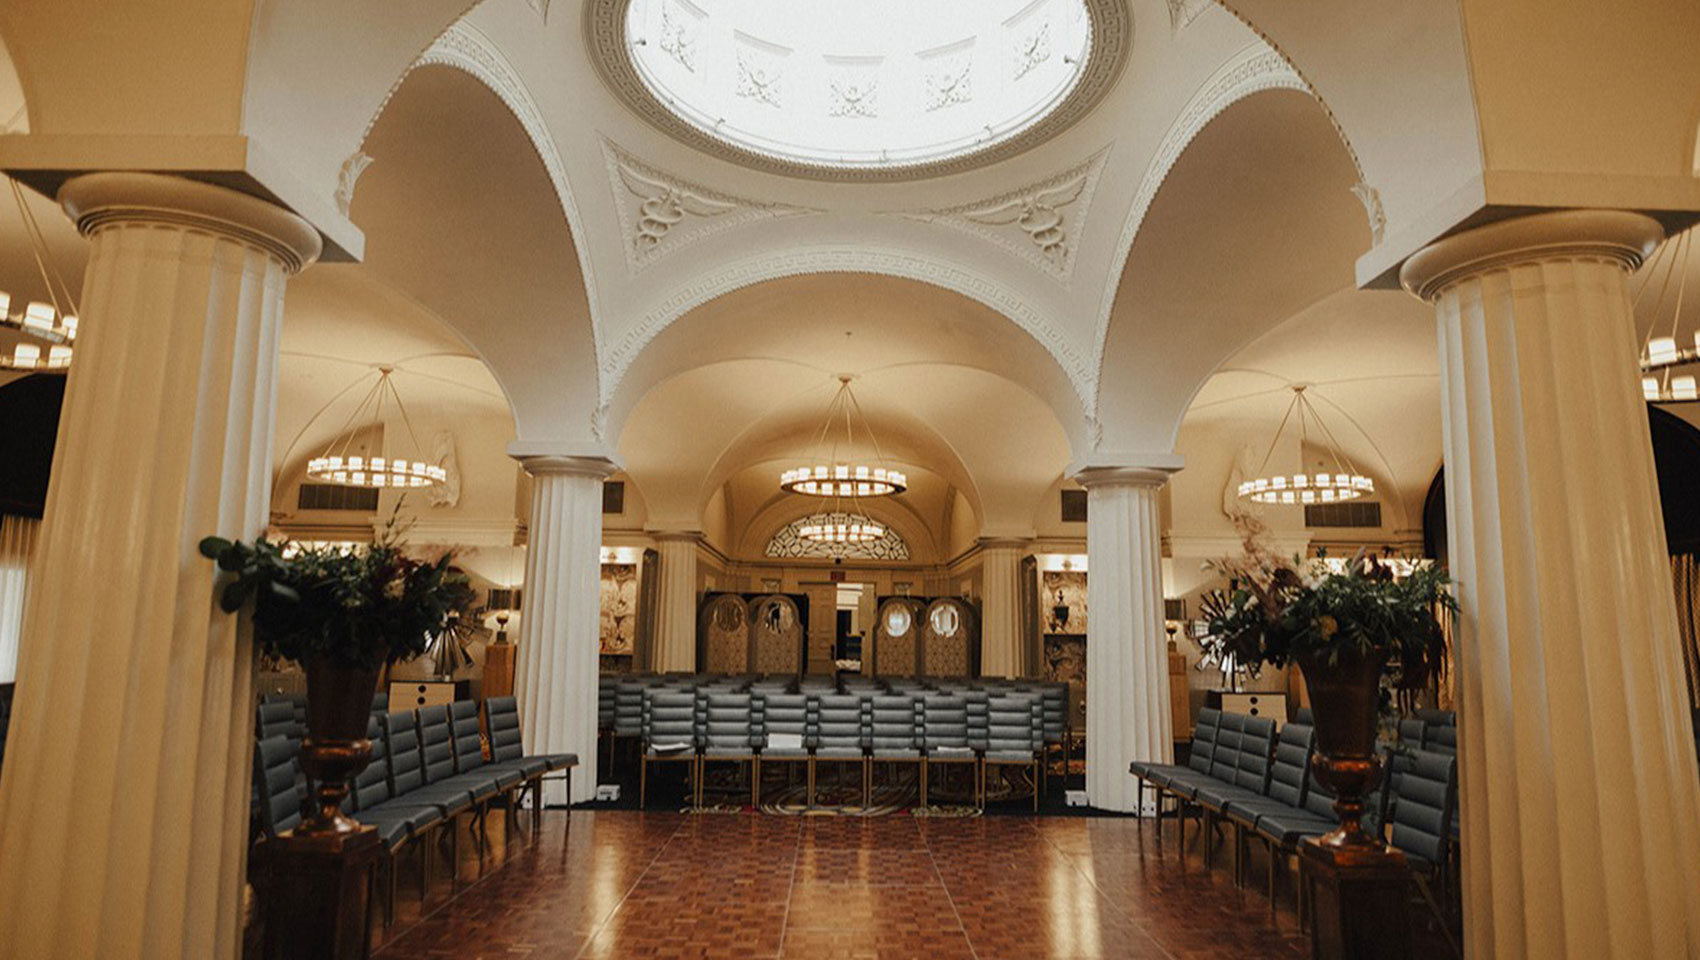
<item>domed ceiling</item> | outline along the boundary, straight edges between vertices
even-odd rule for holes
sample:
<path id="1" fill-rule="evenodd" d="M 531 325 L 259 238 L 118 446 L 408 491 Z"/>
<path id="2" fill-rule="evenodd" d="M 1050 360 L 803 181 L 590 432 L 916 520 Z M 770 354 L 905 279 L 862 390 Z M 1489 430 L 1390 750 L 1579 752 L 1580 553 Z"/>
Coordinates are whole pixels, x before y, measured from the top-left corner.
<path id="1" fill-rule="evenodd" d="M 610 87 L 636 112 L 684 142 L 760 169 L 797 176 L 868 179 L 904 179 L 946 173 L 1000 160 L 1053 136 L 1095 105 L 1119 72 L 1129 41 L 1125 6 L 1103 0 L 823 0 L 805 4 L 780 0 L 595 0 L 587 8 L 587 40 L 593 60 Z"/>

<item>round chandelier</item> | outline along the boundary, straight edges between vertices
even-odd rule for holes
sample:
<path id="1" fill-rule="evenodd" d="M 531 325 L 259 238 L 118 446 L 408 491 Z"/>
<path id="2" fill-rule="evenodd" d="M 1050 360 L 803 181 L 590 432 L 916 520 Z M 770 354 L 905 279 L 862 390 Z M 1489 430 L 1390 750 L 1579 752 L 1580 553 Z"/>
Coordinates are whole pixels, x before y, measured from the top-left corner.
<path id="1" fill-rule="evenodd" d="M 1256 478 L 1244 481 L 1238 486 L 1238 497 L 1255 503 L 1279 505 L 1333 503 L 1355 500 L 1374 493 L 1373 480 L 1359 472 L 1349 459 L 1343 455 L 1331 432 L 1306 396 L 1307 384 L 1294 384 L 1292 388 L 1293 398 L 1278 428 Z M 1282 435 L 1296 413 L 1298 422 L 1301 469 L 1291 474 L 1269 474 L 1265 471 Z M 1336 468 L 1335 472 L 1308 473 L 1303 470 L 1303 453 L 1307 436 L 1307 420 L 1314 421 L 1322 434 Z"/>
<path id="2" fill-rule="evenodd" d="M 1642 344 L 1640 369 L 1643 398 L 1650 403 L 1676 403 L 1700 401 L 1700 387 L 1693 372 L 1678 372 L 1700 362 L 1700 326 L 1691 333 L 1689 343 L 1683 343 L 1681 329 L 1687 299 L 1686 288 L 1693 265 L 1690 260 L 1694 230 L 1690 229 L 1665 242 L 1640 274 L 1641 282 L 1634 295 L 1634 309 L 1639 316 L 1646 316 L 1647 333 Z M 1668 319 L 1662 315 L 1668 306 Z"/>
<path id="3" fill-rule="evenodd" d="M 889 466 L 854 394 L 851 374 L 838 375 L 840 386 L 828 404 L 821 429 L 817 437 L 815 463 L 783 471 L 779 487 L 785 492 L 822 498 L 821 514 L 839 514 L 830 522 L 807 523 L 796 529 L 800 538 L 821 543 L 866 543 L 881 539 L 887 534 L 885 526 L 869 517 L 861 503 L 862 499 L 897 495 L 907 489 L 907 475 Z M 870 461 L 855 462 L 858 420 L 874 457 Z"/>
<path id="4" fill-rule="evenodd" d="M 306 470 L 308 478 L 326 483 L 348 486 L 374 488 L 418 488 L 435 486 L 446 482 L 447 472 L 441 466 L 419 459 L 421 449 L 404 406 L 393 382 L 394 367 L 385 365 L 377 367 L 377 379 L 322 455 L 311 459 Z M 362 430 L 379 426 L 386 397 L 393 403 L 406 430 L 413 449 L 413 458 L 404 457 L 366 456 L 349 453 Z M 369 408 L 371 412 L 368 419 L 363 420 L 361 414 Z"/>
<path id="5" fill-rule="evenodd" d="M 65 374 L 70 367 L 78 324 L 76 300 L 69 286 L 52 263 L 43 233 L 24 199 L 23 189 L 17 181 L 7 179 L 42 281 L 51 302 L 30 301 L 14 314 L 11 294 L 0 290 L 0 328 L 13 333 L 10 354 L 0 350 L 0 369 L 31 373 Z"/>

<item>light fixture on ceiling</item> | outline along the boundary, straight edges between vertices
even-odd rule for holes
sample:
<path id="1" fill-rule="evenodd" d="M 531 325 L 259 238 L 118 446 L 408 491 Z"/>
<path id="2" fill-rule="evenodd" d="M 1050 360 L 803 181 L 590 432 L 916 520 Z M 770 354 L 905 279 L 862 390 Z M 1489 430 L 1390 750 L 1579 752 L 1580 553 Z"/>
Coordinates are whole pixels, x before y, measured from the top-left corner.
<path id="1" fill-rule="evenodd" d="M 1700 362 L 1700 324 L 1695 328 L 1685 344 L 1682 334 L 1688 280 L 1693 267 L 1690 258 L 1694 230 L 1690 229 L 1670 239 L 1660 248 L 1640 275 L 1641 281 L 1634 295 L 1633 310 L 1646 318 L 1647 334 L 1643 341 L 1640 365 L 1643 398 L 1651 404 L 1700 401 L 1700 388 L 1693 373 L 1676 373 L 1680 368 Z M 1672 280 L 1676 281 L 1668 319 L 1662 314 L 1672 293 Z M 1656 294 L 1648 299 L 1647 294 L 1656 288 Z"/>
<path id="2" fill-rule="evenodd" d="M 868 517 L 861 503 L 862 499 L 896 495 L 907 490 L 907 475 L 888 464 L 854 394 L 851 374 L 839 374 L 840 387 L 829 402 L 816 443 L 815 463 L 784 471 L 779 485 L 786 492 L 819 497 L 822 501 L 821 514 L 832 515 L 832 520 L 805 524 L 797 529 L 798 536 L 811 541 L 833 543 L 868 543 L 886 536 L 886 527 Z M 856 425 L 858 419 L 873 454 L 872 461 L 855 461 Z M 835 431 L 842 425 L 842 447 Z"/>
<path id="3" fill-rule="evenodd" d="M 368 427 L 379 427 L 386 397 L 390 398 L 412 444 L 414 457 L 419 457 L 421 449 L 404 406 L 393 382 L 394 366 L 383 365 L 376 368 L 377 380 L 327 447 L 324 454 L 309 461 L 307 472 L 309 478 L 322 482 L 347 486 L 377 488 L 418 488 L 434 486 L 445 482 L 447 475 L 443 467 L 420 459 L 350 454 L 364 424 Z M 362 413 L 371 410 L 369 421 L 362 420 Z"/>
<path id="4" fill-rule="evenodd" d="M 1331 432 L 1306 396 L 1307 384 L 1294 384 L 1292 388 L 1293 398 L 1278 428 L 1256 478 L 1244 481 L 1238 486 L 1238 496 L 1242 499 L 1265 504 L 1310 504 L 1343 502 L 1374 494 L 1373 479 L 1361 474 L 1341 451 Z M 1292 474 L 1269 474 L 1265 471 L 1285 430 L 1297 413 L 1301 469 Z M 1308 420 L 1314 420 L 1321 433 L 1335 466 L 1335 472 L 1304 472 L 1303 462 Z"/>
<path id="5" fill-rule="evenodd" d="M 26 204 L 21 185 L 8 177 L 9 185 L 42 282 L 48 292 L 49 302 L 33 301 L 27 303 L 14 315 L 11 295 L 0 290 L 0 327 L 15 332 L 19 337 L 9 354 L 0 351 L 0 369 L 23 372 L 62 374 L 68 371 L 73 355 L 73 343 L 77 334 L 78 314 L 75 297 L 52 262 L 41 228 Z"/>

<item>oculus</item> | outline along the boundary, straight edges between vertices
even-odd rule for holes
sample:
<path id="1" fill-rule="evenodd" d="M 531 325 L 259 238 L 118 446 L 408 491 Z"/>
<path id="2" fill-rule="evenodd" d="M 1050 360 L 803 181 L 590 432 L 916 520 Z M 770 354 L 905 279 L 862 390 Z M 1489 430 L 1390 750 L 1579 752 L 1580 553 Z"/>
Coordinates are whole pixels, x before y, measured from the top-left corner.
<path id="1" fill-rule="evenodd" d="M 948 174 L 1005 158 L 1050 138 L 1091 110 L 1118 78 L 1131 40 L 1126 0 L 775 0 L 587 0 L 585 39 L 593 62 L 609 87 L 643 118 L 694 147 L 772 172 L 825 179 L 893 180 Z"/>

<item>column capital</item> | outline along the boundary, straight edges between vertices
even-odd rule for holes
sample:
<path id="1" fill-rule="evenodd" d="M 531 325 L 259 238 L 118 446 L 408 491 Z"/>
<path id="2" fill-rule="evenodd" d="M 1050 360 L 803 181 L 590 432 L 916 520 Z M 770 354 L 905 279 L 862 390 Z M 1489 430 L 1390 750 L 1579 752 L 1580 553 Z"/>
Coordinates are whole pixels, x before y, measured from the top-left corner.
<path id="1" fill-rule="evenodd" d="M 1408 258 L 1400 271 L 1400 281 L 1406 290 L 1431 302 L 1456 282 L 1486 272 L 1528 262 L 1571 259 L 1616 261 L 1628 271 L 1637 268 L 1654 250 L 1665 235 L 1662 225 L 1644 214 L 1616 210 L 1566 210 L 1519 217 L 1489 224 L 1440 239 Z"/>
<path id="2" fill-rule="evenodd" d="M 1159 488 L 1184 467 L 1184 457 L 1174 453 L 1145 453 L 1136 454 L 1095 456 L 1075 462 L 1068 467 L 1066 474 L 1088 490 L 1098 487 L 1131 486 Z"/>
<path id="3" fill-rule="evenodd" d="M 645 533 L 657 542 L 673 542 L 686 541 L 694 543 L 699 543 L 703 541 L 705 536 L 701 530 L 684 530 L 670 529 L 668 530 L 646 530 Z"/>
<path id="4" fill-rule="evenodd" d="M 534 477 L 545 475 L 579 476 L 603 480 L 620 470 L 621 466 L 611 451 L 597 444 L 586 443 L 516 440 L 507 447 L 507 454 L 520 463 L 529 475 Z"/>
<path id="5" fill-rule="evenodd" d="M 100 172 L 73 177 L 59 189 L 57 199 L 83 235 L 91 236 L 108 225 L 126 223 L 153 223 L 218 234 L 257 247 L 277 258 L 291 275 L 316 262 L 322 251 L 321 235 L 307 221 L 269 202 L 226 188 L 173 176 L 126 172 Z"/>

